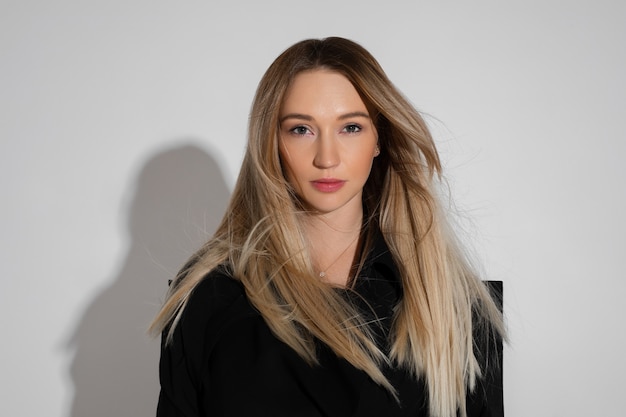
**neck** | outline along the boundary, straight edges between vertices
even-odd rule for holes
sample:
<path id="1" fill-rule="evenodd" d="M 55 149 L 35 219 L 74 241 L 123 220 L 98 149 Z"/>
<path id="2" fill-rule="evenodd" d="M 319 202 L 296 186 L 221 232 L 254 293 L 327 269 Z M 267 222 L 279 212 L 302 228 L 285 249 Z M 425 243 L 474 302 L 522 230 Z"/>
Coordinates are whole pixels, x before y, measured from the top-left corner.
<path id="1" fill-rule="evenodd" d="M 361 209 L 360 211 L 349 216 L 343 216 L 336 213 L 332 215 L 314 215 L 308 216 L 304 223 L 304 230 L 310 245 L 310 252 L 314 266 L 321 279 L 338 286 L 345 286 L 349 281 L 356 256 L 356 252 L 362 227 L 363 213 Z"/>

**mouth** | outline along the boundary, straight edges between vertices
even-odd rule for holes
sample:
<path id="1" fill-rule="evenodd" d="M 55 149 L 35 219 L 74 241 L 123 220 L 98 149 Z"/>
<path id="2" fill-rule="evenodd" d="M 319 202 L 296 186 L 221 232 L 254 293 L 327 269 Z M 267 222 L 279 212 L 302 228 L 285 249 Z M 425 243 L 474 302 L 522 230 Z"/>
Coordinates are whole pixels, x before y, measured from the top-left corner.
<path id="1" fill-rule="evenodd" d="M 342 188 L 346 181 L 333 178 L 324 178 L 320 179 L 311 181 L 311 183 L 315 189 L 322 192 L 329 193 L 334 192 Z"/>

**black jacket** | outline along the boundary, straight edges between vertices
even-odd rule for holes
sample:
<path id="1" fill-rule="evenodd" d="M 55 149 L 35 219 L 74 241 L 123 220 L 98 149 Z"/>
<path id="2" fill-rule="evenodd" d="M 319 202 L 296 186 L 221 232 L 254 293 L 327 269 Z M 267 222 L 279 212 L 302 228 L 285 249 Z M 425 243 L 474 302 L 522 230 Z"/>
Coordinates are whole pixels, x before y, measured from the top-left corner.
<path id="1" fill-rule="evenodd" d="M 423 381 L 411 377 L 404 369 L 386 368 L 384 373 L 397 389 L 400 399 L 400 404 L 383 388 L 376 384 L 362 371 L 355 368 L 320 343 L 319 350 L 320 366 L 309 366 L 289 347 L 274 336 L 260 315 L 249 303 L 242 285 L 218 267 L 199 283 L 193 292 L 174 335 L 173 343 L 162 347 L 160 370 L 161 389 L 156 417 L 252 416 L 291 417 L 361 417 L 428 416 L 427 392 Z M 384 349 L 393 308 L 402 295 L 396 268 L 384 240 L 380 237 L 368 255 L 363 269 L 355 282 L 354 290 L 364 299 L 345 293 L 356 303 L 367 302 L 373 308 L 381 326 L 373 326 Z M 475 391 L 467 397 L 468 417 L 502 417 L 502 375 L 499 367 L 488 370 Z M 500 359 L 489 363 L 501 363 L 501 344 L 492 348 Z M 369 309 L 362 305 L 362 311 L 373 316 Z"/>

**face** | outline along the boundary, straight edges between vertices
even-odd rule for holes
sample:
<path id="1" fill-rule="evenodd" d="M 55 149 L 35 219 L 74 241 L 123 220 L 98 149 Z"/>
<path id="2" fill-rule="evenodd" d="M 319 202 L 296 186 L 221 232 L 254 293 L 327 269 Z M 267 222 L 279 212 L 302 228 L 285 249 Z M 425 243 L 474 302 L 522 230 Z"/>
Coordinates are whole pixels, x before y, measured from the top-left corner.
<path id="1" fill-rule="evenodd" d="M 288 179 L 306 208 L 322 214 L 338 212 L 361 214 L 362 210 L 362 191 L 370 173 L 374 157 L 378 156 L 377 133 L 366 107 L 353 85 L 341 74 L 325 70 L 313 70 L 298 74 L 288 89 L 280 110 L 280 156 Z"/>

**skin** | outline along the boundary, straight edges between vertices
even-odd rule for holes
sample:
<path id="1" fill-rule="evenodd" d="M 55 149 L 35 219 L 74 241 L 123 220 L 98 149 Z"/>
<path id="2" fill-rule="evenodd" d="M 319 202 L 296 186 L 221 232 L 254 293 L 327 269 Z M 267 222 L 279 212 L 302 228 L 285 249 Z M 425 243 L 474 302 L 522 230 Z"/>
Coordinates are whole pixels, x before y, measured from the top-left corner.
<path id="1" fill-rule="evenodd" d="M 314 261 L 322 271 L 328 272 L 328 280 L 340 285 L 345 284 L 355 253 L 362 220 L 362 191 L 371 171 L 373 160 L 378 154 L 377 133 L 366 107 L 353 85 L 342 74 L 322 69 L 300 73 L 295 77 L 285 96 L 280 113 L 280 155 L 288 180 L 305 206 L 311 213 L 305 227 L 312 245 Z"/>

